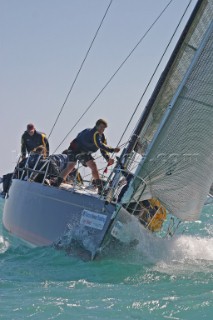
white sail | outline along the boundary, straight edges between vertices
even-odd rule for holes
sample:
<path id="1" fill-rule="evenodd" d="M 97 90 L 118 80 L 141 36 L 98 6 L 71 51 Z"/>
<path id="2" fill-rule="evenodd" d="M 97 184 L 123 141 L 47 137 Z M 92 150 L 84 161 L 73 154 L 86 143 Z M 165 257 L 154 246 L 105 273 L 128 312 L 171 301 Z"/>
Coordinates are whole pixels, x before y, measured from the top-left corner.
<path id="1" fill-rule="evenodd" d="M 213 11 L 213 0 L 199 0 L 201 4 L 193 20 L 189 25 L 187 32 L 183 32 L 182 37 L 180 40 L 180 45 L 177 45 L 176 50 L 169 64 L 169 71 L 165 70 L 166 76 L 163 74 L 159 80 L 160 90 L 156 85 L 156 89 L 148 104 L 152 104 L 150 112 L 147 121 L 140 134 L 140 139 L 135 149 L 136 153 L 144 154 L 148 145 L 151 141 L 157 129 L 167 107 L 176 91 L 193 59 L 196 50 L 199 46 L 204 34 L 206 31 L 212 19 Z"/>
<path id="2" fill-rule="evenodd" d="M 156 133 L 154 138 L 149 147 L 146 155 L 141 161 L 136 172 L 128 193 L 131 194 L 131 201 L 139 201 L 144 198 L 147 189 L 151 192 L 152 196 L 159 199 L 171 213 L 183 220 L 194 220 L 198 218 L 213 180 L 213 69 L 213 23 L 212 21 L 204 36 L 200 46 L 196 52 L 193 60 L 183 80 L 169 106 L 160 127 Z"/>

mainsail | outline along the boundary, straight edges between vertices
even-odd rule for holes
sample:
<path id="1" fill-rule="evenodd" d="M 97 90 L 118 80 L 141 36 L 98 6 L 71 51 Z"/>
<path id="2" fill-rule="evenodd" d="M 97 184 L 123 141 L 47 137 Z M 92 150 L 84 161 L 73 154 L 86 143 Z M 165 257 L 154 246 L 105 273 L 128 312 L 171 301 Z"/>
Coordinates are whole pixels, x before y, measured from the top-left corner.
<path id="1" fill-rule="evenodd" d="M 194 220 L 198 218 L 213 180 L 213 95 L 212 91 L 213 83 L 213 9 L 212 0 L 202 2 L 195 16 L 188 35 L 188 41 L 182 45 L 183 50 L 178 55 L 180 59 L 175 61 L 153 105 L 154 107 L 147 120 L 148 126 L 144 126 L 141 133 L 141 141 L 150 140 L 155 131 L 155 135 L 137 169 L 124 200 L 138 202 L 143 199 L 151 196 L 159 199 L 169 212 L 183 220 Z M 155 127 L 167 106 L 167 109 L 157 131 Z"/>
<path id="2" fill-rule="evenodd" d="M 198 0 L 198 2 L 172 54 L 167 66 L 162 74 L 150 99 L 145 109 L 144 113 L 146 121 L 139 133 L 139 140 L 136 146 L 135 150 L 139 153 L 143 154 L 146 150 L 146 148 L 151 141 L 157 129 L 166 109 L 177 89 L 184 77 L 186 71 L 189 67 L 196 51 L 199 46 L 204 34 L 212 20 L 213 10 L 213 0 Z"/>

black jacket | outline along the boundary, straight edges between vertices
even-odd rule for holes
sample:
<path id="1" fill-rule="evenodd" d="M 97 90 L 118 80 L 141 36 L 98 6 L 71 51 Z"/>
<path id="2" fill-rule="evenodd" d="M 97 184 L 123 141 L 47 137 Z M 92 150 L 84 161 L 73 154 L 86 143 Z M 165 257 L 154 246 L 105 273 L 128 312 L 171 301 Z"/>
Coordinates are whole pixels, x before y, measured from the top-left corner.
<path id="1" fill-rule="evenodd" d="M 26 153 L 28 152 L 28 153 L 32 151 L 35 148 L 41 145 L 43 145 L 46 149 L 46 154 L 48 157 L 49 153 L 49 144 L 45 134 L 37 131 L 35 130 L 34 134 L 31 137 L 27 131 L 24 132 L 21 139 L 21 153 L 22 157 L 26 157 Z"/>

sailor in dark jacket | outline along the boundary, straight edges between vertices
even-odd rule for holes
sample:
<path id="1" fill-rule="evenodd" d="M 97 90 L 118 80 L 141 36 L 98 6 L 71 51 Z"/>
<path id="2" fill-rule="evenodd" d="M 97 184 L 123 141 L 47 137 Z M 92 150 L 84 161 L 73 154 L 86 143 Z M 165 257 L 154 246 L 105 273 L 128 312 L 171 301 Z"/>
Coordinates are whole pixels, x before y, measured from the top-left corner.
<path id="1" fill-rule="evenodd" d="M 108 163 L 108 165 L 112 165 L 115 161 L 111 158 L 110 158 L 108 153 L 119 152 L 120 148 L 116 147 L 116 148 L 109 147 L 106 142 L 106 137 L 105 139 L 104 131 L 107 126 L 107 122 L 103 119 L 99 119 L 96 123 L 95 127 L 91 129 L 86 129 L 79 133 L 75 139 L 71 143 L 68 149 L 68 153 L 69 161 L 66 168 L 61 172 L 56 184 L 58 187 L 64 179 L 65 180 L 67 176 L 74 168 L 77 160 L 81 162 L 84 166 L 88 166 L 92 170 L 92 174 L 95 184 L 98 188 L 100 193 L 102 188 L 102 184 L 96 164 L 91 154 L 95 152 L 100 149 L 100 151 Z"/>
<path id="2" fill-rule="evenodd" d="M 72 141 L 68 149 L 68 154 L 70 149 L 70 151 L 72 151 L 69 156 L 69 160 L 75 161 L 77 160 L 76 156 L 79 156 L 81 158 L 79 155 L 82 154 L 82 159 L 83 164 L 87 164 L 85 163 L 90 160 L 94 160 L 94 159 L 91 155 L 91 153 L 97 152 L 99 148 L 102 155 L 105 159 L 108 162 L 110 158 L 109 155 L 109 151 L 110 153 L 114 152 L 115 148 L 112 148 L 108 146 L 107 145 L 106 139 L 104 133 L 100 134 L 96 126 L 94 128 L 90 129 L 86 129 L 79 133 L 76 138 Z"/>
<path id="3" fill-rule="evenodd" d="M 23 160 L 26 156 L 28 152 L 29 153 L 39 146 L 44 146 L 45 148 L 46 156 L 50 155 L 49 154 L 49 144 L 45 134 L 40 132 L 36 131 L 34 126 L 33 124 L 29 124 L 27 125 L 27 129 L 24 133 L 21 138 L 21 155 Z"/>

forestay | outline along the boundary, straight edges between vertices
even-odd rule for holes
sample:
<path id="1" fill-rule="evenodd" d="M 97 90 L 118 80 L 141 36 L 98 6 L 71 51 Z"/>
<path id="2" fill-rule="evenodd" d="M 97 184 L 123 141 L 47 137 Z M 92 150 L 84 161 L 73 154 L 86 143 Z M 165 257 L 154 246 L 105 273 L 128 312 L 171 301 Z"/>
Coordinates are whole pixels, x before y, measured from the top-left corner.
<path id="1" fill-rule="evenodd" d="M 197 25 L 198 30 L 194 30 L 185 52 L 188 50 L 193 54 L 189 68 L 185 69 L 186 65 L 180 66 L 176 70 L 175 77 L 180 78 L 177 70 L 182 70 L 186 73 L 169 105 L 162 121 L 152 141 L 149 145 L 146 155 L 141 161 L 136 171 L 135 176 L 131 183 L 125 200 L 138 201 L 145 198 L 148 191 L 147 198 L 151 196 L 159 199 L 169 212 L 183 220 L 195 220 L 198 218 L 213 180 L 213 96 L 212 92 L 213 82 L 213 27 L 212 0 L 207 4 L 208 12 L 204 9 L 205 18 L 208 14 L 208 19 L 201 17 Z M 164 88 L 164 93 L 158 103 L 162 103 L 163 100 L 167 101 L 171 94 Z M 146 132 L 144 136 L 148 137 L 149 131 L 146 127 Z"/>

